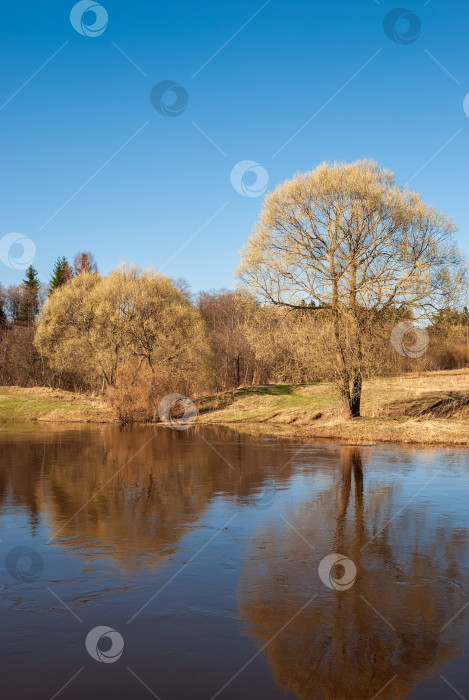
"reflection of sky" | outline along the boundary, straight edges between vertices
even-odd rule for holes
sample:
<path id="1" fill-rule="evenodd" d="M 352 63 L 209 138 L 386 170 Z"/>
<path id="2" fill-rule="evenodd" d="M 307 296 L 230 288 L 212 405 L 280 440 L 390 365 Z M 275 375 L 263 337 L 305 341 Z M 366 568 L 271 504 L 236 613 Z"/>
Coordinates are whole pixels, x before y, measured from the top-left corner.
<path id="1" fill-rule="evenodd" d="M 366 508 L 367 491 L 386 492 L 392 488 L 392 499 L 383 502 L 383 511 L 380 515 L 380 522 L 383 527 L 390 518 L 401 518 L 407 509 L 427 518 L 450 521 L 454 527 L 468 525 L 469 480 L 463 478 L 469 470 L 469 458 L 465 452 L 444 450 L 424 451 L 402 448 L 380 447 L 364 450 L 364 496 Z M 193 529 L 180 537 L 178 548 L 180 552 L 197 550 L 216 529 L 222 527 L 232 516 L 236 516 L 229 530 L 238 534 L 230 541 L 230 553 L 235 561 L 240 556 L 242 539 L 260 526 L 277 521 L 274 527 L 286 527 L 280 518 L 302 503 L 312 502 L 316 496 L 340 485 L 340 448 L 333 445 L 331 462 L 323 467 L 318 454 L 324 456 L 325 446 L 297 446 L 285 449 L 286 457 L 294 471 L 288 478 L 282 478 L 282 471 L 271 468 L 265 485 L 253 485 L 249 496 L 238 497 L 231 493 L 213 494 L 209 506 Z M 33 524 L 26 508 L 6 504 L 0 513 L 0 524 L 3 550 L 29 539 L 32 533 L 36 542 L 41 548 L 51 534 L 45 524 L 48 512 L 43 512 Z M 210 549 L 223 549 L 226 545 L 225 538 L 218 535 Z M 267 464 L 275 448 L 274 444 L 266 446 L 264 454 Z M 99 543 L 93 543 L 91 555 L 99 556 Z M 52 542 L 47 548 L 49 553 L 57 546 Z M 424 528 L 420 537 L 426 537 Z M 387 511 L 389 504 L 393 510 Z"/>

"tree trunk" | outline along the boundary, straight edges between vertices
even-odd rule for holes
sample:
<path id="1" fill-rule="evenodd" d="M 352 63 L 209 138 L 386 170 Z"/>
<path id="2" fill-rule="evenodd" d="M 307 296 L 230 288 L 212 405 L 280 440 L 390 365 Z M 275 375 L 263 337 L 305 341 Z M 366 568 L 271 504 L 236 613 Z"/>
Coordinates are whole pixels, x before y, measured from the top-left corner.
<path id="1" fill-rule="evenodd" d="M 362 377 L 360 372 L 357 372 L 353 380 L 350 405 L 350 414 L 352 418 L 360 417 L 361 402 L 362 384 Z"/>
<path id="2" fill-rule="evenodd" d="M 351 418 L 355 418 L 360 417 L 361 396 L 359 395 L 357 396 L 355 395 L 351 397 L 350 406 L 350 416 Z"/>
<path id="3" fill-rule="evenodd" d="M 360 417 L 362 384 L 362 377 L 360 372 L 357 372 L 354 376 L 349 385 L 348 381 L 345 381 L 342 387 L 341 392 L 344 408 L 345 415 L 349 418 L 356 418 Z"/>
<path id="4" fill-rule="evenodd" d="M 348 381 L 343 381 L 342 385 L 340 389 L 340 394 L 342 399 L 343 405 L 343 410 L 345 417 L 352 417 L 351 410 L 351 396 Z"/>

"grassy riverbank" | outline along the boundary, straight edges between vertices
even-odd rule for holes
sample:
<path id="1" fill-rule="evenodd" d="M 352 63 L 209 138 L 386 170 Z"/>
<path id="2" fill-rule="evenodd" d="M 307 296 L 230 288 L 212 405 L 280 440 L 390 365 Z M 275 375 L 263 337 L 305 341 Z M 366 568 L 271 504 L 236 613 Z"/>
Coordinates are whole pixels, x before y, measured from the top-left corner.
<path id="1" fill-rule="evenodd" d="M 350 443 L 394 442 L 426 444 L 469 445 L 469 369 L 372 379 L 364 384 L 362 419 L 344 421 L 340 414 L 340 406 L 331 386 L 325 383 L 306 385 L 272 385 L 242 388 L 213 396 L 203 397 L 196 402 L 199 410 L 198 423 L 232 425 L 244 431 L 266 434 L 278 434 L 287 436 L 339 440 Z M 0 422 L 4 424 L 13 420 L 30 420 L 72 422 L 112 422 L 112 414 L 101 399 L 63 391 L 41 388 L 0 387 Z"/>
<path id="2" fill-rule="evenodd" d="M 199 421 L 203 423 L 219 423 L 255 426 L 257 430 L 301 437 L 333 439 L 349 442 L 386 442 L 469 445 L 469 370 L 430 372 L 417 375 L 411 374 L 390 378 L 377 378 L 364 383 L 361 419 L 345 420 L 341 417 L 339 402 L 331 386 L 325 383 L 310 385 L 274 385 L 245 388 L 202 399 L 199 403 Z"/>
<path id="3" fill-rule="evenodd" d="M 0 387 L 0 426 L 8 422 L 29 420 L 67 422 L 112 422 L 111 412 L 101 399 L 76 393 L 42 387 L 25 388 L 19 387 Z"/>

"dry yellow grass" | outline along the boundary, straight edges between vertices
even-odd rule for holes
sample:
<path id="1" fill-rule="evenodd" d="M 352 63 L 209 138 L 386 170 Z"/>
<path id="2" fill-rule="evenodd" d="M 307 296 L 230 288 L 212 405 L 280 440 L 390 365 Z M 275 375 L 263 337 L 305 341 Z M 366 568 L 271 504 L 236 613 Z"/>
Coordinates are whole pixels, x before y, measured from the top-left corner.
<path id="1" fill-rule="evenodd" d="M 324 383 L 309 385 L 270 385 L 244 388 L 198 399 L 199 423 L 236 425 L 237 430 L 260 434 L 279 434 L 287 436 L 334 440 L 350 443 L 394 442 L 434 445 L 469 445 L 469 370 L 448 371 L 411 374 L 389 378 L 377 378 L 366 382 L 363 390 L 362 419 L 344 420 L 341 416 L 339 403 L 331 385 Z M 34 420 L 64 422 L 113 422 L 112 413 L 100 398 L 46 388 L 2 387 L 0 391 L 0 420 L 2 424 L 12 421 Z"/>
<path id="2" fill-rule="evenodd" d="M 440 372 L 430 372 L 369 380 L 365 384 L 363 392 L 362 419 L 345 420 L 341 417 L 340 406 L 331 386 L 326 383 L 306 386 L 272 385 L 264 387 L 245 388 L 215 397 L 207 397 L 201 400 L 199 421 L 203 423 L 221 423 L 241 425 L 256 424 L 256 432 L 281 433 L 286 435 L 339 440 L 350 443 L 392 442 L 426 444 L 469 445 L 469 369 Z"/>

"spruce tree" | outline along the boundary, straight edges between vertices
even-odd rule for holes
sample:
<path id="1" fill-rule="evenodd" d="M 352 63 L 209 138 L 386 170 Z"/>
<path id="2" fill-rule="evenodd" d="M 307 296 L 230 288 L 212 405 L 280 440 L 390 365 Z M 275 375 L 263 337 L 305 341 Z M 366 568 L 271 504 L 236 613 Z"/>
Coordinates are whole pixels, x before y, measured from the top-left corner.
<path id="1" fill-rule="evenodd" d="M 49 294 L 53 293 L 52 292 L 63 284 L 70 280 L 72 275 L 70 267 L 65 257 L 63 256 L 61 257 L 59 256 L 56 261 L 53 269 L 51 279 L 49 283 Z"/>
<path id="2" fill-rule="evenodd" d="M 22 325 L 31 325 L 37 315 L 38 315 L 40 306 L 40 283 L 37 271 L 31 264 L 27 269 L 21 287 L 21 301 L 20 310 L 18 318 L 18 322 Z"/>
<path id="3" fill-rule="evenodd" d="M 26 275 L 23 281 L 24 286 L 30 289 L 38 289 L 40 284 L 37 271 L 31 264 L 26 271 Z"/>

